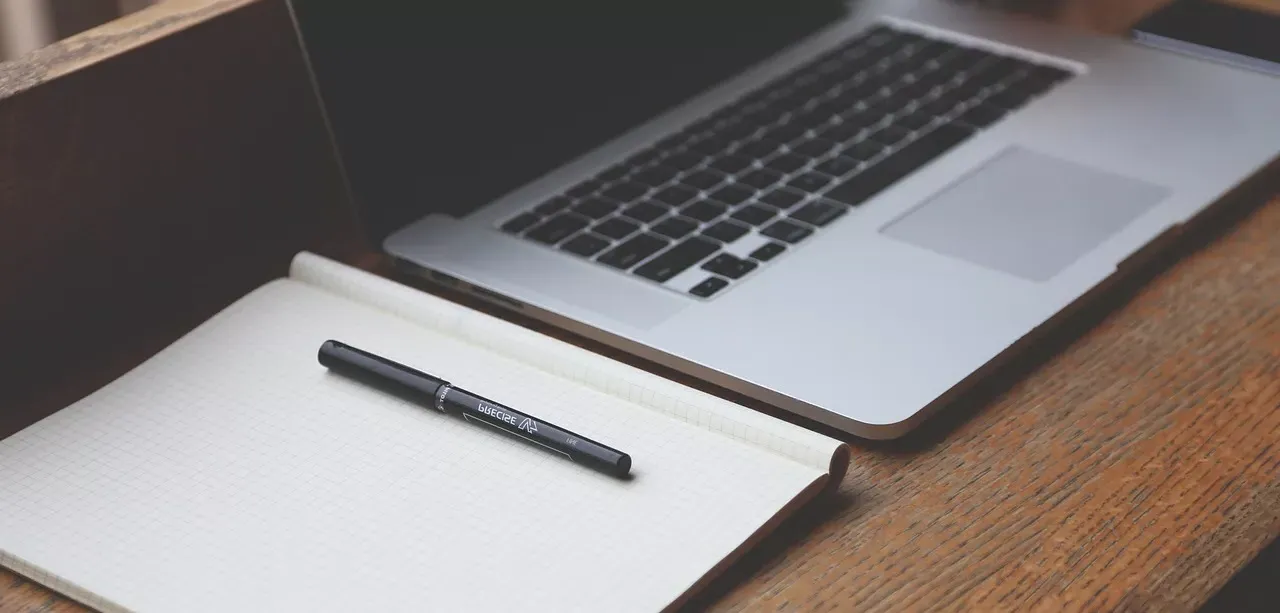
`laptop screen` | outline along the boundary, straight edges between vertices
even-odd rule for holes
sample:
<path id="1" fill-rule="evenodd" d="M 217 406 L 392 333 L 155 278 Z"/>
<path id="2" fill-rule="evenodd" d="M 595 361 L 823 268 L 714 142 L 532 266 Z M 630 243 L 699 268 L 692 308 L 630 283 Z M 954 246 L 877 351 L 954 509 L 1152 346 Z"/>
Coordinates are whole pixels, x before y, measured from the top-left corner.
<path id="1" fill-rule="evenodd" d="M 361 213 L 375 241 L 431 211 L 461 216 L 544 174 L 832 22 L 842 12 L 840 0 L 703 0 L 628 2 L 547 0 L 495 1 L 292 0 L 299 26 Z"/>

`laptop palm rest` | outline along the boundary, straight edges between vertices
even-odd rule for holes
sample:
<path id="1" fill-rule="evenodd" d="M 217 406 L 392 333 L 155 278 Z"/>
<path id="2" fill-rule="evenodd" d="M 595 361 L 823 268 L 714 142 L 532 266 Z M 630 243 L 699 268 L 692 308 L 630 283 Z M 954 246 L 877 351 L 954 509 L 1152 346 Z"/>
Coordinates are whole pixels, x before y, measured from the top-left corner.
<path id="1" fill-rule="evenodd" d="M 880 230 L 886 236 L 945 255 L 1037 282 L 1047 281 L 1169 195 L 1169 190 L 1163 187 L 1014 146 L 1007 148 L 971 172 Z"/>

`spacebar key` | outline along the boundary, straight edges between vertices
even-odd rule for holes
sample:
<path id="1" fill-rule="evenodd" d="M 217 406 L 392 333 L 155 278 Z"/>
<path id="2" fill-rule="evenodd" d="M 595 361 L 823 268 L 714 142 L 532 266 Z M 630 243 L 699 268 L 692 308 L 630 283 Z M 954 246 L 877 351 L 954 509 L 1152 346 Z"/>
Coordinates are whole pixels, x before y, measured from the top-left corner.
<path id="1" fill-rule="evenodd" d="M 944 153 L 969 137 L 973 132 L 958 126 L 944 125 L 928 133 L 882 160 L 838 185 L 824 195 L 828 198 L 853 206 L 859 205 Z"/>
<path id="2" fill-rule="evenodd" d="M 704 238 L 695 236 L 659 255 L 633 271 L 636 275 L 647 278 L 660 283 L 668 280 L 719 250 L 719 244 Z"/>

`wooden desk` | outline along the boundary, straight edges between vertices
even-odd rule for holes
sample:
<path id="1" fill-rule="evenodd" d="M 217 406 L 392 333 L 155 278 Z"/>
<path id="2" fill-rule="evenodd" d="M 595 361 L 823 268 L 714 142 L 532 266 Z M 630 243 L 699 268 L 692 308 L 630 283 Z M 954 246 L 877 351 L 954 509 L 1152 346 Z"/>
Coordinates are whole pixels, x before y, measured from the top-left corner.
<path id="1" fill-rule="evenodd" d="M 1280 535 L 1280 200 L 1261 192 L 1242 196 L 1240 210 L 1199 233 L 1141 282 L 1076 318 L 1024 359 L 905 440 L 889 444 L 855 443 L 852 465 L 837 494 L 796 517 L 712 586 L 691 608 L 868 611 L 941 610 L 1195 610 Z M 247 289 L 282 271 L 290 253 L 305 247 L 377 269 L 378 260 L 354 238 L 319 138 L 308 127 L 315 116 L 290 48 L 287 15 L 280 0 L 174 0 L 0 69 L 0 337 L 50 348 L 0 380 L 8 404 L 0 418 L 0 437 L 111 380 Z M 1081 0 L 1055 13 L 1064 22 L 1117 32 L 1160 0 Z M 79 611 L 78 604 L 0 570 L 0 611 Z M 116 87 L 135 88 L 136 98 L 112 117 L 83 99 Z M 1270 606 L 1280 594 L 1264 580 L 1280 575 L 1275 554 L 1249 570 L 1267 590 L 1255 603 Z M 66 252 L 68 231 L 95 249 Z M 167 172 L 150 183 L 131 176 L 156 167 Z M 231 258 L 212 246 L 247 244 Z M 65 357 L 84 347 L 102 347 L 77 361 Z"/>

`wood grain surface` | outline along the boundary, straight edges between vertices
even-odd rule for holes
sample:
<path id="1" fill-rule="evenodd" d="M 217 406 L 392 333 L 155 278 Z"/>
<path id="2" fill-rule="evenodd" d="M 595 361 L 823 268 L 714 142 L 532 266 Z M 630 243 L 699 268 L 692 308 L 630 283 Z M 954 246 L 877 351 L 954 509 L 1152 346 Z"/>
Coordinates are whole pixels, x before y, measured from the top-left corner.
<path id="1" fill-rule="evenodd" d="M 906 439 L 888 443 L 856 442 L 851 467 L 838 491 L 791 519 L 689 605 L 689 610 L 900 611 L 1195 611 L 1280 534 L 1280 203 L 1274 186 L 1262 182 L 1239 194 L 1224 211 L 1095 306 L 1079 312 L 1033 349 Z M 182 99 L 173 93 L 115 131 L 91 134 L 101 142 L 168 142 L 160 135 L 177 129 L 189 148 L 207 141 L 204 163 L 216 165 L 252 155 L 256 166 L 283 155 L 303 155 L 287 173 L 237 175 L 249 184 L 217 196 L 251 198 L 250 208 L 198 195 L 217 182 L 181 164 L 188 182 L 166 181 L 160 196 L 141 196 L 143 185 L 120 185 L 84 169 L 106 163 L 99 154 L 72 166 L 90 185 L 59 192 L 49 170 L 67 147 L 21 164 L 0 139 L 0 216 L 29 220 L 26 233 L 0 228 L 0 252 L 7 264 L 20 255 L 25 265 L 0 269 L 0 333 L 52 334 L 64 349 L 71 341 L 63 326 L 94 335 L 113 344 L 56 381 L 28 374 L 0 382 L 20 391 L 0 416 L 0 437 L 110 380 L 280 268 L 291 251 L 318 246 L 351 262 L 360 257 L 336 204 L 303 176 L 334 190 L 332 166 L 320 156 L 302 154 L 321 144 L 305 128 L 306 115 L 276 136 L 288 144 L 264 153 L 226 136 L 231 118 L 250 117 L 259 131 L 280 115 L 254 106 L 237 87 L 307 109 L 287 59 L 268 60 L 288 49 L 279 0 L 213 2 L 177 1 L 85 34 L 99 42 L 73 41 L 42 54 L 14 80 L 0 67 L 0 128 L 34 143 L 40 133 L 62 134 L 54 121 L 15 132 L 14 125 L 43 104 L 69 104 L 74 94 L 112 80 L 155 92 L 154 78 L 179 63 L 195 73 L 247 75 L 203 85 L 196 76 L 179 81 L 173 89 L 198 88 Z M 100 215 L 79 223 L 129 235 L 98 241 L 100 283 L 71 283 L 70 300 L 98 293 L 111 316 L 85 317 L 83 304 L 41 321 L 11 298 L 50 291 L 34 274 L 69 275 L 75 263 L 42 246 L 74 215 L 75 198 L 110 204 L 129 196 L 145 199 L 142 211 L 118 223 Z M 228 265 L 197 249 L 182 251 L 183 265 L 159 263 L 156 248 L 174 246 L 129 226 L 166 230 L 208 248 L 208 234 L 180 224 L 152 221 L 163 205 L 181 202 L 217 231 L 260 246 Z M 1162 2 L 1083 0 L 1053 7 L 1059 20 L 1113 32 Z M 83 611 L 79 605 L 6 571 L 0 571 L 0 611 Z M 1270 598 L 1223 600 L 1239 609 L 1246 600 L 1260 607 L 1279 601 L 1280 555 L 1271 554 L 1240 576 L 1253 577 L 1247 589 L 1270 588 Z M 212 127 L 193 128 L 162 112 L 163 104 L 196 105 Z M 121 308 L 136 301 L 109 295 L 118 284 L 157 303 L 139 314 Z M 215 69 L 219 52 L 241 58 L 234 73 Z M 14 193 L 52 205 L 53 212 L 14 204 Z M 242 36 L 235 51 L 213 41 L 234 32 Z M 323 214 L 299 217 L 309 196 Z M 381 271 L 373 258 L 356 262 Z M 158 165 L 139 149 L 128 153 Z M 86 125 L 107 124 L 90 113 Z"/>

